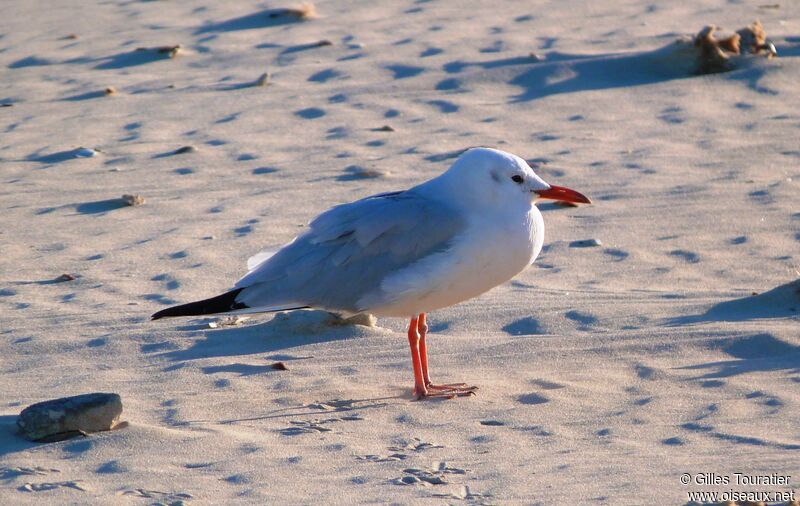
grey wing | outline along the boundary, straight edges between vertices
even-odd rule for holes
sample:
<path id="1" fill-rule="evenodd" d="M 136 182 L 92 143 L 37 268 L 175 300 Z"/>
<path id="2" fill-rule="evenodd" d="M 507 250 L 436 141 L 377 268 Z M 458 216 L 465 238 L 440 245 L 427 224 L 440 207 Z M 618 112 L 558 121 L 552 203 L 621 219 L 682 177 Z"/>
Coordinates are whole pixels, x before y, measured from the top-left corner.
<path id="1" fill-rule="evenodd" d="M 256 267 L 235 284 L 237 288 L 245 288 L 237 297 L 237 301 L 264 311 L 305 306 L 352 313 L 357 313 L 369 308 L 359 307 L 358 302 L 364 295 L 376 290 L 387 276 L 428 256 L 447 249 L 454 239 L 466 226 L 457 211 L 410 191 L 377 195 L 335 207 L 322 214 L 310 223 L 309 231 L 301 235 Z"/>

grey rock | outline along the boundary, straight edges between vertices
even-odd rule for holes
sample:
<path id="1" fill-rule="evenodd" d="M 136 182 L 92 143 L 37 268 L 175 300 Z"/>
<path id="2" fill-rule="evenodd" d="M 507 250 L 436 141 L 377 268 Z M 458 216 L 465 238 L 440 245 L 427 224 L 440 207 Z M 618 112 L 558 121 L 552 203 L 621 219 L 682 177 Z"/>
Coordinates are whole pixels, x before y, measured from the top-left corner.
<path id="1" fill-rule="evenodd" d="M 22 435 L 26 438 L 33 441 L 57 441 L 62 434 L 64 439 L 80 434 L 111 430 L 118 423 L 122 410 L 122 404 L 121 397 L 114 393 L 90 393 L 76 396 L 55 399 L 34 404 L 24 409 L 17 418 L 17 425 Z"/>

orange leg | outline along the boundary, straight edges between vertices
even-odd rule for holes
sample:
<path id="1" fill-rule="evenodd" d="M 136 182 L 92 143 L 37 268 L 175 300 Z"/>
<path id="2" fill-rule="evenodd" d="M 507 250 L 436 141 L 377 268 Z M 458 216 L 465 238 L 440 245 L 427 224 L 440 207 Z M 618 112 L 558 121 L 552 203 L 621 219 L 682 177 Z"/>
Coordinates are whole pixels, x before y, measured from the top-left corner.
<path id="1" fill-rule="evenodd" d="M 417 320 L 417 328 L 419 336 L 419 349 L 423 380 L 426 387 L 432 384 L 428 370 L 428 361 L 427 354 L 426 337 L 428 329 L 426 322 L 426 313 L 420 313 Z"/>
<path id="2" fill-rule="evenodd" d="M 418 317 L 411 318 L 408 333 L 408 338 L 410 347 L 413 369 L 415 380 L 414 394 L 417 399 L 423 398 L 427 395 L 427 391 L 423 374 L 423 369 L 420 352 L 420 341 L 421 337 L 418 331 Z"/>
<path id="3" fill-rule="evenodd" d="M 419 399 L 426 397 L 440 397 L 451 398 L 457 396 L 473 395 L 477 387 L 468 386 L 464 383 L 434 385 L 430 379 L 428 368 L 426 337 L 428 329 L 425 313 L 421 313 L 416 317 L 411 319 L 408 334 L 414 368 L 415 382 L 414 395 Z"/>

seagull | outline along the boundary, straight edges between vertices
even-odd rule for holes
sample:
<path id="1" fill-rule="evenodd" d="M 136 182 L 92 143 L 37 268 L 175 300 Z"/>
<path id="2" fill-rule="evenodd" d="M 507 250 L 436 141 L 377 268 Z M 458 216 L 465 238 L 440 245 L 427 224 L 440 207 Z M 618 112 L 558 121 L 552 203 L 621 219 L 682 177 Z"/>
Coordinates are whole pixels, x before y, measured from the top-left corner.
<path id="1" fill-rule="evenodd" d="M 248 261 L 249 272 L 236 282 L 232 290 L 216 297 L 167 308 L 152 315 L 152 320 L 168 317 L 269 312 L 316 308 L 347 316 L 368 312 L 377 316 L 410 318 L 408 333 L 414 376 L 415 398 L 471 396 L 477 388 L 463 383 L 434 384 L 429 374 L 426 338 L 428 331 L 426 313 L 474 298 L 514 277 L 532 263 L 543 248 L 544 221 L 534 202 L 541 198 L 573 203 L 591 203 L 587 197 L 574 190 L 544 182 L 521 157 L 495 149 L 475 147 L 466 151 L 443 174 L 407 190 L 375 195 L 329 209 L 311 221 L 306 231 L 274 253 L 261 252 Z"/>

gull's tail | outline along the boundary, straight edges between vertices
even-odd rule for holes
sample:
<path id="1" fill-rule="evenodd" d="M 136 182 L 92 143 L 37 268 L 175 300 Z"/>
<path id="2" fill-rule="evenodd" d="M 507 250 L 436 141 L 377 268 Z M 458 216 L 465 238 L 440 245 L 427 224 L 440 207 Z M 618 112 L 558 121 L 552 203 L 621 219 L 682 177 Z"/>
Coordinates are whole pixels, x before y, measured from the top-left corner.
<path id="1" fill-rule="evenodd" d="M 172 307 L 159 311 L 152 315 L 152 320 L 159 319 L 165 317 L 194 316 L 221 313 L 244 309 L 250 307 L 240 302 L 236 302 L 236 297 L 245 287 L 236 289 L 215 297 Z"/>

